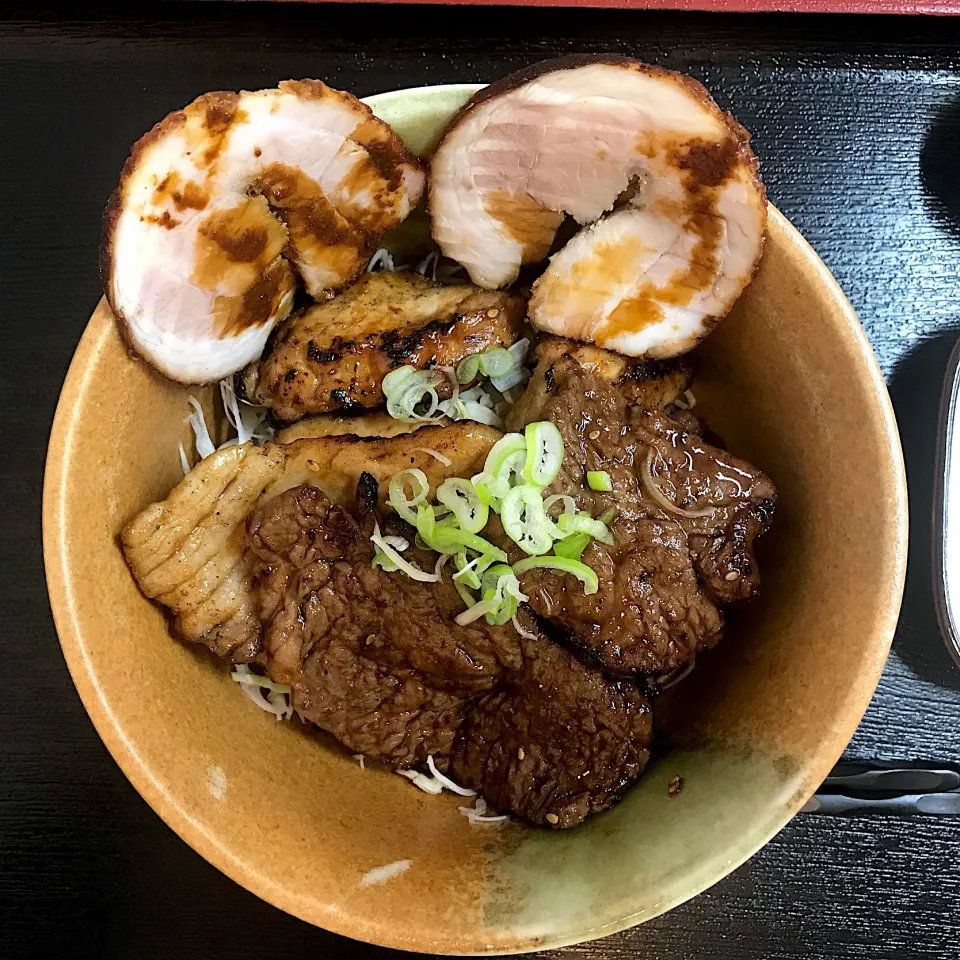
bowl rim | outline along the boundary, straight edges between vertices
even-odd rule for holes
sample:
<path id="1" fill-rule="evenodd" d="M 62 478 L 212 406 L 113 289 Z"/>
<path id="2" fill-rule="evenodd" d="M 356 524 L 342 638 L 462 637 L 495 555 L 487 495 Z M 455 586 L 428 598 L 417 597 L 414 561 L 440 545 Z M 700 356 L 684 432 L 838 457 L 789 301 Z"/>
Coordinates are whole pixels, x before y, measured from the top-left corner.
<path id="1" fill-rule="evenodd" d="M 94 311 L 75 350 L 59 396 L 46 455 L 42 504 L 42 535 L 45 571 L 50 605 L 64 659 L 87 714 L 108 751 L 141 797 L 184 842 L 229 878 L 278 909 L 337 934 L 387 947 L 417 952 L 437 952 L 436 944 L 406 939 L 373 923 L 356 930 L 356 917 L 342 924 L 336 917 L 326 916 L 322 924 L 297 912 L 283 889 L 270 886 L 223 851 L 156 781 L 101 696 L 95 666 L 87 654 L 77 627 L 61 523 L 67 491 L 65 467 L 69 458 L 75 424 L 74 406 L 90 373 L 89 365 L 102 340 L 91 323 L 102 309 L 109 310 L 102 298 Z M 826 740 L 807 769 L 812 782 L 820 783 L 844 751 L 867 709 L 884 668 L 899 617 L 906 572 L 908 533 L 907 484 L 899 431 L 891 401 L 876 356 L 855 311 L 832 274 L 808 242 L 778 209 L 768 202 L 769 216 L 798 254 L 814 268 L 819 282 L 835 301 L 858 350 L 863 375 L 881 409 L 883 434 L 888 449 L 893 502 L 891 509 L 897 533 L 891 566 L 891 589 L 877 607 L 875 657 L 863 665 L 859 686 L 863 691 L 862 702 L 847 710 L 841 722 L 832 723 Z M 510 948 L 484 949 L 478 942 L 473 949 L 444 951 L 449 955 L 512 955 L 569 946 L 622 931 L 660 915 L 697 896 L 733 872 L 770 841 L 798 812 L 809 797 L 795 796 L 741 854 L 723 864 L 712 877 L 686 892 L 661 903 L 653 914 L 633 913 L 597 927 L 548 935 L 534 943 L 525 938 Z M 442 91 L 472 95 L 487 84 L 461 83 L 421 86 L 389 91 L 363 98 L 363 102 L 375 107 L 400 99 Z"/>

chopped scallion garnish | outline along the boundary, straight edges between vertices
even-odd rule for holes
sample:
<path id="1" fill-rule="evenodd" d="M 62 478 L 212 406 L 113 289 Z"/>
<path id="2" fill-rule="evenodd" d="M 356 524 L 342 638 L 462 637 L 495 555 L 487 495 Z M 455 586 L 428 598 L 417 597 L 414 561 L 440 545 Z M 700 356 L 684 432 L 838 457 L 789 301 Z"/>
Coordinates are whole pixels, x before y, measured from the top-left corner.
<path id="1" fill-rule="evenodd" d="M 608 492 L 612 491 L 612 483 L 609 473 L 605 471 L 587 471 L 587 481 L 589 488 L 595 491 Z"/>

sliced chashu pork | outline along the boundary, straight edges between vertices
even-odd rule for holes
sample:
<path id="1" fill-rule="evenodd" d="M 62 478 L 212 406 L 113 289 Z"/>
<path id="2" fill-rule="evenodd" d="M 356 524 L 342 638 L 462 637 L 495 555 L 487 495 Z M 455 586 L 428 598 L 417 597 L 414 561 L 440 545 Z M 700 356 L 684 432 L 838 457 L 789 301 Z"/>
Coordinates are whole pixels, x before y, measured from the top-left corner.
<path id="1" fill-rule="evenodd" d="M 765 194 L 746 130 L 720 110 L 701 85 L 689 77 L 623 57 L 581 57 L 545 62 L 505 78 L 478 93 L 451 124 L 431 160 L 428 204 L 434 237 L 444 254 L 464 264 L 474 281 L 491 289 L 512 283 L 522 265 L 540 261 L 547 255 L 565 215 L 586 227 L 559 251 L 535 286 L 529 313 L 533 326 L 558 335 L 592 342 L 632 356 L 671 357 L 689 349 L 725 315 L 753 276 L 760 258 L 766 221 Z"/>
<path id="2" fill-rule="evenodd" d="M 286 81 L 270 91 L 209 93 L 165 118 L 134 146 L 104 216 L 101 270 L 105 294 L 132 349 L 167 376 L 185 382 L 209 382 L 228 376 L 259 355 L 274 324 L 290 313 L 298 276 L 311 296 L 319 298 L 358 277 L 383 233 L 402 220 L 419 201 L 424 186 L 424 170 L 391 129 L 356 98 L 313 80 Z"/>

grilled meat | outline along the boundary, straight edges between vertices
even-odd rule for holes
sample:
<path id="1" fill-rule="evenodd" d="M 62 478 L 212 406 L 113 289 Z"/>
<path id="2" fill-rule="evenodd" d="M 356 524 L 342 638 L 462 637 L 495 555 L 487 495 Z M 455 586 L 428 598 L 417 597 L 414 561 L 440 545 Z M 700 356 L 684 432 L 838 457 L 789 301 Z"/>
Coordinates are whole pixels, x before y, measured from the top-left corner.
<path id="1" fill-rule="evenodd" d="M 509 810 L 535 823 L 566 829 L 612 804 L 645 766 L 652 732 L 650 706 L 633 685 L 608 681 L 539 634 L 530 613 L 519 611 L 520 626 L 534 639 L 521 639 L 511 624 L 492 626 L 481 620 L 462 628 L 453 619 L 463 606 L 450 580 L 427 584 L 372 566 L 373 548 L 367 536 L 374 517 L 369 513 L 356 518 L 328 501 L 316 488 L 304 486 L 289 491 L 258 508 L 248 524 L 259 606 L 264 625 L 267 666 L 272 679 L 292 685 L 292 703 L 301 716 L 330 732 L 349 749 L 398 769 L 422 765 L 431 756 L 438 767 L 481 792 L 498 810 Z M 404 556 L 424 569 L 430 569 L 434 555 L 411 546 Z M 371 509 L 361 501 L 357 512 Z"/>
<path id="2" fill-rule="evenodd" d="M 587 56 L 548 61 L 515 73 L 480 91 L 451 123 L 429 163 L 428 204 L 434 237 L 444 254 L 464 264 L 474 282 L 493 289 L 514 281 L 522 264 L 540 262 L 550 251 L 565 215 L 585 226 L 555 254 L 534 287 L 528 316 L 536 329 L 601 345 L 628 355 L 667 358 L 691 349 L 726 313 L 751 280 L 759 262 L 766 223 L 765 194 L 747 131 L 719 108 L 696 80 L 625 57 Z"/>
<path id="3" fill-rule="evenodd" d="M 477 789 L 495 809 L 512 811 L 529 821 L 562 829 L 581 823 L 587 816 L 610 807 L 642 772 L 647 762 L 652 735 L 652 714 L 648 703 L 633 683 L 608 681 L 599 671 L 586 668 L 563 649 L 539 637 L 523 643 L 524 667 L 516 681 L 504 689 L 481 697 L 472 707 L 456 738 L 451 775 L 461 784 Z"/>
<path id="4" fill-rule="evenodd" d="M 406 217 L 419 201 L 425 180 L 423 169 L 393 131 L 352 95 L 331 89 L 317 80 L 284 81 L 274 90 L 209 93 L 167 117 L 134 146 L 104 216 L 101 268 L 105 293 L 130 347 L 169 378 L 189 383 L 219 381 L 259 356 L 274 325 L 291 313 L 298 276 L 317 299 L 342 288 L 360 273 L 383 234 Z"/>
<path id="5" fill-rule="evenodd" d="M 444 286 L 416 274 L 383 271 L 365 276 L 336 299 L 312 307 L 282 324 L 253 375 L 244 376 L 242 383 L 246 395 L 270 407 L 280 421 L 291 421 L 312 413 L 355 412 L 384 406 L 385 399 L 381 386 L 384 375 L 405 364 L 420 368 L 456 365 L 462 358 L 494 346 L 509 346 L 522 336 L 525 304 L 521 298 L 477 289 L 468 285 Z"/>
<path id="6" fill-rule="evenodd" d="M 536 345 L 536 358 L 540 369 L 544 371 L 550 368 L 557 359 L 569 355 L 586 370 L 607 382 L 615 385 L 628 403 L 639 405 L 645 409 L 661 409 L 675 400 L 689 388 L 693 378 L 693 365 L 688 358 L 679 358 L 666 361 L 635 359 L 606 349 L 560 337 L 541 335 Z"/>
<path id="7" fill-rule="evenodd" d="M 520 578 L 533 610 L 550 621 L 583 658 L 617 675 L 668 672 L 688 662 L 695 653 L 718 642 L 724 622 L 718 605 L 750 597 L 759 587 L 759 573 L 753 553 L 753 541 L 766 530 L 772 520 L 776 495 L 772 482 L 757 469 L 706 442 L 660 412 L 629 405 L 621 392 L 565 354 L 553 362 L 541 360 L 531 384 L 508 418 L 508 429 L 520 429 L 527 423 L 547 419 L 559 427 L 565 446 L 564 466 L 546 493 L 568 494 L 595 517 L 611 509 L 616 515 L 608 525 L 616 543 L 610 546 L 591 540 L 582 559 L 599 574 L 600 592 L 586 597 L 575 580 L 547 570 L 530 570 Z M 611 479 L 611 492 L 590 491 L 585 480 L 587 471 L 606 471 Z"/>
<path id="8" fill-rule="evenodd" d="M 203 643 L 217 654 L 242 663 L 260 658 L 262 651 L 259 624 L 252 603 L 249 557 L 244 549 L 244 523 L 257 505 L 303 483 L 313 483 L 337 504 L 353 504 L 359 478 L 365 473 L 382 483 L 401 470 L 412 466 L 423 470 L 433 488 L 448 476 L 476 473 L 500 434 L 491 428 L 470 422 L 432 429 L 429 447 L 452 462 L 447 466 L 423 449 L 416 436 L 404 435 L 386 439 L 345 436 L 306 439 L 290 444 L 230 446 L 208 456 L 162 501 L 150 505 L 125 527 L 121 539 L 127 561 L 144 594 L 168 607 L 174 615 L 174 630 L 185 640 Z"/>
<path id="9" fill-rule="evenodd" d="M 275 439 L 279 443 L 288 443 L 301 439 L 351 435 L 361 437 L 390 437 L 413 433 L 424 428 L 434 428 L 449 424 L 447 420 L 426 421 L 410 423 L 392 417 L 384 411 L 372 411 L 360 415 L 344 416 L 332 414 L 320 414 L 306 417 L 277 431 Z"/>

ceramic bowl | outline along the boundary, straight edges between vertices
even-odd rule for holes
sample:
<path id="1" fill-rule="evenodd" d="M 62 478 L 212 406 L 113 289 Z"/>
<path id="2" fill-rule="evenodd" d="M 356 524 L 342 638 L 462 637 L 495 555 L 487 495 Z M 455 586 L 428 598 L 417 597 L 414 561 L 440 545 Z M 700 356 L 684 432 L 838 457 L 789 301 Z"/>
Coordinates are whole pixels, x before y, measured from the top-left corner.
<path id="1" fill-rule="evenodd" d="M 780 213 L 771 208 L 767 247 L 759 274 L 736 308 L 699 349 L 698 410 L 732 450 L 762 467 L 777 482 L 780 498 L 775 525 L 761 545 L 762 596 L 732 623 L 727 636 L 661 708 L 659 750 L 644 777 L 616 808 L 564 833 L 520 825 L 475 826 L 457 813 L 458 798 L 425 796 L 399 777 L 369 768 L 251 706 L 213 660 L 170 638 L 163 613 L 140 594 L 117 547 L 117 533 L 146 503 L 164 497 L 181 476 L 176 443 L 186 439 L 187 392 L 127 356 L 104 302 L 89 321 L 64 385 L 52 433 L 44 494 L 44 544 L 51 601 L 66 661 L 87 710 L 106 745 L 139 792 L 185 841 L 238 883 L 285 911 L 337 933 L 387 946 L 441 953 L 515 953 L 596 938 L 652 918 L 711 886 L 758 850 L 800 809 L 846 746 L 876 687 L 896 624 L 904 575 L 907 524 L 904 468 L 892 409 L 872 350 L 847 300 L 815 253 Z M 448 86 L 393 92 L 368 100 L 417 152 L 426 154 L 453 113 L 478 87 Z M 683 791 L 671 798 L 666 785 L 682 776 Z"/>

